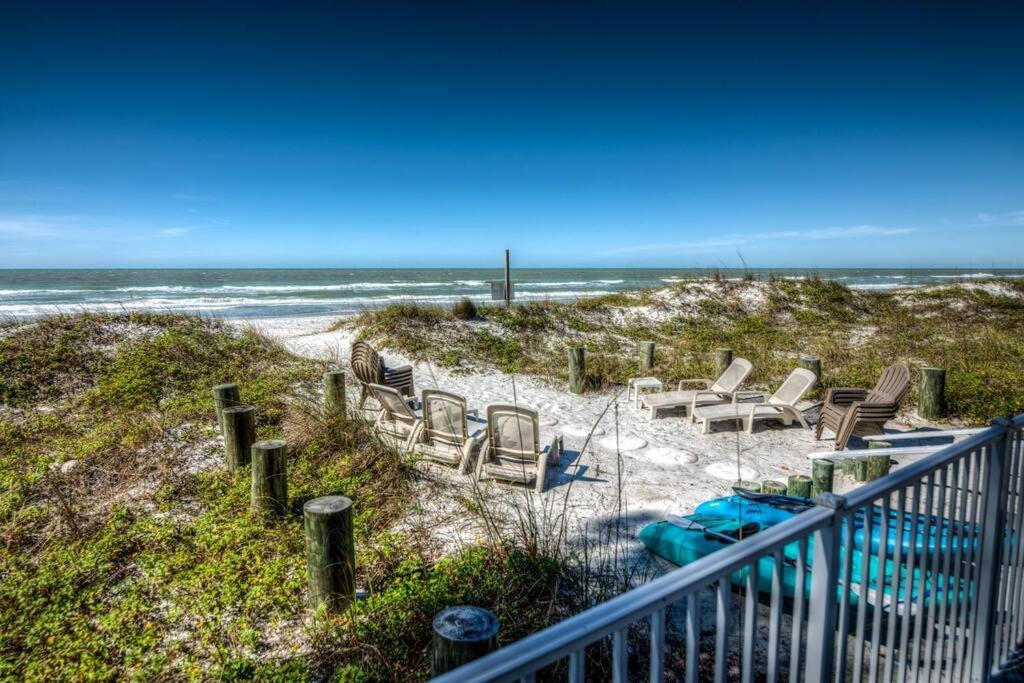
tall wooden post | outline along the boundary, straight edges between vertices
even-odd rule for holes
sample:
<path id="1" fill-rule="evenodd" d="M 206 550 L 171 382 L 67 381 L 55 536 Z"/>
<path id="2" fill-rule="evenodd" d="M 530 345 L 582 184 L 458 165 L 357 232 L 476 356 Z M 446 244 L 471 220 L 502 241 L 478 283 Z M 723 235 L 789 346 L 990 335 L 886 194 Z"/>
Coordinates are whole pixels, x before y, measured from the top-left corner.
<path id="1" fill-rule="evenodd" d="M 640 374 L 653 372 L 655 361 L 655 342 L 651 341 L 642 341 L 640 344 Z"/>
<path id="2" fill-rule="evenodd" d="M 225 463 L 228 471 L 234 471 L 243 466 L 249 465 L 251 457 L 251 450 L 255 440 L 255 410 L 254 406 L 238 405 L 224 407 L 222 414 L 225 448 Z"/>
<path id="3" fill-rule="evenodd" d="M 821 379 L 821 361 L 820 357 L 811 355 L 800 355 L 798 363 L 799 367 L 812 371 L 819 382 Z"/>
<path id="4" fill-rule="evenodd" d="M 510 250 L 506 249 L 505 252 L 504 281 L 504 295 L 506 307 L 510 306 L 512 296 L 510 274 Z"/>
<path id="5" fill-rule="evenodd" d="M 213 387 L 213 394 L 219 427 L 222 435 L 224 434 L 224 423 L 222 415 L 223 409 L 228 406 L 237 405 L 241 404 L 239 390 L 237 385 L 233 383 L 218 384 Z"/>
<path id="6" fill-rule="evenodd" d="M 568 349 L 569 381 L 569 390 L 571 393 L 580 394 L 584 392 L 585 386 L 585 347 L 573 347 Z"/>
<path id="7" fill-rule="evenodd" d="M 495 650 L 498 643 L 499 621 L 494 613 L 481 608 L 470 606 L 454 606 L 441 611 L 434 617 L 433 624 L 432 676 L 436 677 Z"/>
<path id="8" fill-rule="evenodd" d="M 921 373 L 921 381 L 919 394 L 918 411 L 919 416 L 926 419 L 938 419 L 944 417 L 946 412 L 945 391 L 945 370 L 940 368 L 922 368 Z"/>
<path id="9" fill-rule="evenodd" d="M 344 416 L 346 412 L 345 375 L 344 371 L 330 371 L 323 374 L 324 403 L 325 409 L 328 414 L 337 414 Z"/>
<path id="10" fill-rule="evenodd" d="M 310 500 L 304 504 L 303 509 L 306 544 L 309 597 L 312 607 L 316 608 L 323 604 L 331 611 L 341 612 L 355 599 L 355 554 L 352 500 L 342 496 L 326 496 Z"/>
<path id="11" fill-rule="evenodd" d="M 265 514 L 284 515 L 287 509 L 286 453 L 288 444 L 282 440 L 259 441 L 252 447 L 252 476 L 251 507 L 253 511 Z"/>
<path id="12" fill-rule="evenodd" d="M 720 348 L 716 350 L 716 378 L 722 375 L 732 362 L 733 358 L 733 350 L 728 348 Z"/>

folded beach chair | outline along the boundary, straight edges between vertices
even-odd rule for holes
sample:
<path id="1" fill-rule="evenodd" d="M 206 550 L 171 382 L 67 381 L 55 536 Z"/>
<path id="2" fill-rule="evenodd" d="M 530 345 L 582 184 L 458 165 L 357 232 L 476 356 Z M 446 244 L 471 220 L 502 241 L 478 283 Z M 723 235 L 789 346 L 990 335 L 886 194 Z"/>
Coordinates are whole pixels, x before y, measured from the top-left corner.
<path id="1" fill-rule="evenodd" d="M 829 388 L 816 428 L 816 438 L 820 439 L 824 428 L 830 429 L 835 435 L 835 450 L 843 450 L 852 436 L 884 434 L 884 424 L 895 417 L 902 403 L 910 393 L 910 372 L 905 365 L 895 364 L 886 368 L 872 390 L 857 388 Z"/>
<path id="2" fill-rule="evenodd" d="M 413 369 L 411 365 L 407 365 L 390 368 L 385 366 L 383 361 L 374 349 L 367 342 L 357 341 L 352 344 L 350 356 L 350 363 L 353 374 L 361 386 L 361 392 L 358 408 L 361 409 L 370 393 L 368 385 L 375 384 L 387 386 L 397 389 L 405 396 L 414 396 L 413 375 Z"/>
<path id="3" fill-rule="evenodd" d="M 536 493 L 542 493 L 545 485 L 548 465 L 557 465 L 560 457 L 561 441 L 557 436 L 550 445 L 541 450 L 538 413 L 528 408 L 506 405 L 489 405 L 486 410 L 487 428 L 487 440 L 478 458 L 476 476 L 479 481 L 481 476 L 526 484 L 535 481 Z"/>
<path id="4" fill-rule="evenodd" d="M 422 427 L 422 420 L 410 406 L 409 399 L 403 397 L 399 391 L 391 387 L 378 384 L 369 384 L 368 389 L 381 405 L 375 424 L 376 429 L 390 443 L 401 450 L 409 450 L 418 437 Z"/>
<path id="5" fill-rule="evenodd" d="M 680 380 L 677 391 L 641 394 L 640 400 L 650 411 L 650 418 L 654 418 L 659 410 L 684 406 L 688 408 L 688 414 L 692 416 L 696 406 L 731 402 L 735 400 L 735 395 L 752 370 L 752 364 L 746 359 L 736 358 L 717 380 L 697 379 Z M 684 389 L 685 385 L 704 384 L 704 389 Z"/>
<path id="6" fill-rule="evenodd" d="M 796 407 L 796 403 L 817 383 L 817 377 L 812 371 L 802 368 L 798 368 L 793 371 L 774 394 L 770 395 L 758 392 L 736 392 L 736 399 L 760 396 L 765 399 L 763 403 L 733 403 L 721 405 L 699 406 L 693 410 L 693 416 L 696 421 L 703 423 L 703 434 L 709 433 L 712 422 L 724 420 L 738 420 L 744 423 L 748 433 L 752 432 L 755 421 L 762 420 L 781 420 L 787 427 L 796 419 L 805 429 L 810 427 L 801 410 Z"/>
<path id="7" fill-rule="evenodd" d="M 475 411 L 467 411 L 465 398 L 439 390 L 423 390 L 422 397 L 423 426 L 419 439 L 413 446 L 413 452 L 435 461 L 458 467 L 461 474 L 468 473 L 473 453 L 486 437 L 486 422 L 475 415 Z"/>

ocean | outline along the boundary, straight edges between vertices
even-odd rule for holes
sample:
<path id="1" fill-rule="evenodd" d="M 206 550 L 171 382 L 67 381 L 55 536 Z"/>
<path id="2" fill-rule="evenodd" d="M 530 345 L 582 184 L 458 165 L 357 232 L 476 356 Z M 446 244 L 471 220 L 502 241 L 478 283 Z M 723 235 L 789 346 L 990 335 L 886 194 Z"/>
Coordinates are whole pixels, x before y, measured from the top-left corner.
<path id="1" fill-rule="evenodd" d="M 501 269 L 105 269 L 15 270 L 0 270 L 0 318 L 30 318 L 58 312 L 155 310 L 197 313 L 236 318 L 262 318 L 286 316 L 346 315 L 396 302 L 448 303 L 466 297 L 478 302 L 490 300 L 490 282 L 502 280 Z M 577 298 L 669 284 L 688 278 L 711 275 L 707 269 L 512 269 L 516 301 L 536 299 L 573 300 Z M 1024 270 L 884 269 L 754 269 L 746 270 L 720 270 L 722 278 L 741 279 L 747 271 L 760 280 L 774 275 L 802 279 L 813 273 L 824 279 L 833 279 L 856 289 L 882 289 L 925 285 L 998 276 L 1024 277 Z"/>

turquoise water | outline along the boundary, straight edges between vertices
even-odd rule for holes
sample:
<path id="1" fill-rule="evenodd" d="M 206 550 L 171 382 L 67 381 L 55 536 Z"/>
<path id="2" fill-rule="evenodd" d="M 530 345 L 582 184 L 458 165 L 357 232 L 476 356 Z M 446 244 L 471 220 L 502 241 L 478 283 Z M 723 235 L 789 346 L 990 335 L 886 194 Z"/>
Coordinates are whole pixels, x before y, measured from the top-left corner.
<path id="1" fill-rule="evenodd" d="M 194 312 L 229 317 L 265 318 L 278 316 L 348 314 L 401 301 L 446 304 L 464 297 L 483 302 L 490 298 L 490 282 L 502 279 L 500 269 L 128 269 L 84 270 L 0 270 L 0 317 L 28 318 L 51 313 L 84 310 L 148 310 Z M 708 270 L 688 269 L 512 269 L 516 300 L 545 299 L 564 300 L 647 287 L 662 286 L 682 279 L 710 275 Z M 945 269 L 905 270 L 895 269 L 831 269 L 813 271 L 818 277 L 837 280 L 856 289 L 881 289 L 932 284 L 997 276 L 1024 277 L 1024 270 L 995 269 L 972 271 Z M 809 276 L 812 271 L 797 269 L 750 269 L 755 278 L 765 279 L 771 275 L 799 278 Z M 742 279 L 744 270 L 721 270 L 723 278 Z"/>

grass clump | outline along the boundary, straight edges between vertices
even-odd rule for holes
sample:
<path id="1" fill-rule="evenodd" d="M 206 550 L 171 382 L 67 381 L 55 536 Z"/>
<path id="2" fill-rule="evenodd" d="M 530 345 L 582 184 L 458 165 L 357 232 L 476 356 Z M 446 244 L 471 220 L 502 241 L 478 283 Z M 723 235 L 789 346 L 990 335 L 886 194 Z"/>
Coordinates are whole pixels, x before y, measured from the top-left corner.
<path id="1" fill-rule="evenodd" d="M 459 320 L 474 320 L 477 316 L 477 307 L 469 298 L 464 298 L 454 304 L 452 308 L 452 316 Z"/>

